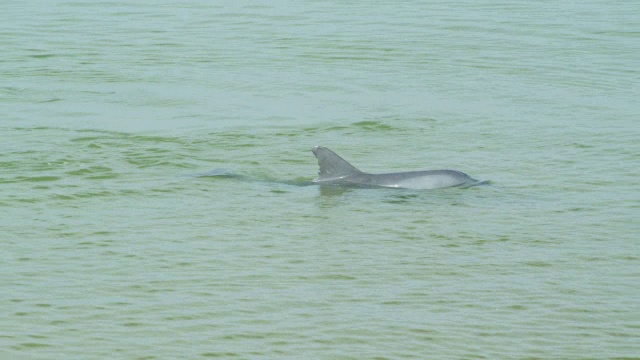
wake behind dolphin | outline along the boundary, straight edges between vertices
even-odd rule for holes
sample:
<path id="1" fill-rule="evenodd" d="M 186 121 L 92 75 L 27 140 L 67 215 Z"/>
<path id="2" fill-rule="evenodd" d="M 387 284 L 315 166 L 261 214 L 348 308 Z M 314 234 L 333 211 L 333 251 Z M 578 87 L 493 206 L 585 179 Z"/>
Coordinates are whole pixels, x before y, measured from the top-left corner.
<path id="1" fill-rule="evenodd" d="M 328 148 L 317 146 L 312 149 L 313 154 L 317 157 L 320 169 L 319 176 L 314 182 L 323 185 L 349 185 L 396 188 L 413 189 L 417 190 L 434 189 L 452 187 L 466 187 L 475 185 L 486 184 L 487 182 L 474 179 L 462 172 L 454 170 L 431 170 L 376 174 L 365 173 L 359 170 Z"/>

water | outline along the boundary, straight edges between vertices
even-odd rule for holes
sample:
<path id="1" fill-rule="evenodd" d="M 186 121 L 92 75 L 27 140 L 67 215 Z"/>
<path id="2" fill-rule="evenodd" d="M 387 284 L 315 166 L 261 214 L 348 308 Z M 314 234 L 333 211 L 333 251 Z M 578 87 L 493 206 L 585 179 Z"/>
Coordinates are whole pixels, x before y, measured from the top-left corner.
<path id="1" fill-rule="evenodd" d="M 328 359 L 401 358 L 638 358 L 640 352 L 639 185 L 639 84 L 638 5 L 632 1 L 472 3 L 428 2 L 295 2 L 216 4 L 208 2 L 30 2 L 4 4 L 0 32 L 0 133 L 0 271 L 0 357 L 21 359 L 322 358 Z M 420 192 L 389 189 L 348 189 L 299 186 L 314 178 L 318 167 L 310 150 L 313 145 L 326 145 L 366 172 L 454 168 L 493 186 Z M 193 177 L 219 168 L 242 177 Z"/>

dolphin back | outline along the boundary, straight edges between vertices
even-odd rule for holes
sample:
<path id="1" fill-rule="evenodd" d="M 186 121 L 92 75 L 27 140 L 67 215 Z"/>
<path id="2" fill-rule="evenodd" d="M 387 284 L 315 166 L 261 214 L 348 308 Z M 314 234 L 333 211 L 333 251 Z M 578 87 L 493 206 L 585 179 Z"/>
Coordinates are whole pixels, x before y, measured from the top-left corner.
<path id="1" fill-rule="evenodd" d="M 318 146 L 311 150 L 318 159 L 319 169 L 319 177 L 313 181 L 316 183 L 373 187 L 403 188 L 407 189 L 422 190 L 452 187 L 467 187 L 489 183 L 485 181 L 479 181 L 460 171 L 454 170 L 428 170 L 377 174 L 363 173 L 331 150 Z"/>
<path id="2" fill-rule="evenodd" d="M 312 149 L 312 151 L 318 160 L 319 168 L 319 177 L 313 181 L 318 182 L 337 180 L 343 179 L 350 176 L 362 174 L 362 172 L 350 164 L 348 162 L 332 151 L 324 147 L 317 146 Z"/>

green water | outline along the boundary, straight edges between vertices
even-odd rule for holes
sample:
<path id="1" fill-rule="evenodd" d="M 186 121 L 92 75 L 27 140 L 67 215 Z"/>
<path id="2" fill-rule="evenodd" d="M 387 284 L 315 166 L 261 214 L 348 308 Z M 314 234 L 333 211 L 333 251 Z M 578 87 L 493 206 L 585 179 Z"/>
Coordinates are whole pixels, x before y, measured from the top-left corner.
<path id="1" fill-rule="evenodd" d="M 482 2 L 253 2 L 213 5 L 209 2 L 26 2 L 3 4 L 0 29 L 0 314 L 0 358 L 19 359 L 282 359 L 592 359 L 640 357 L 639 124 L 640 7 L 635 1 Z M 300 185 L 316 177 L 317 163 L 310 150 L 315 144 L 330 147 L 364 171 L 375 172 L 452 168 L 493 184 L 489 186 L 429 191 L 324 188 Z M 196 177 L 220 168 L 241 177 Z"/>

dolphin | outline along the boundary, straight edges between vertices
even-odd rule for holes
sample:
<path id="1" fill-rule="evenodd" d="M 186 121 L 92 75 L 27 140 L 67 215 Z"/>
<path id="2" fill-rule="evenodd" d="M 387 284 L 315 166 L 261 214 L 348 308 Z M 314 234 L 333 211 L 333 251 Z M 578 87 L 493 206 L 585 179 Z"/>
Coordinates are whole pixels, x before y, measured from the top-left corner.
<path id="1" fill-rule="evenodd" d="M 372 187 L 400 188 L 420 190 L 453 187 L 465 187 L 488 183 L 474 179 L 462 172 L 455 170 L 431 170 L 375 174 L 365 173 L 350 164 L 330 149 L 320 146 L 316 146 L 311 150 L 318 160 L 319 168 L 319 177 L 312 182 L 322 185 L 346 185 Z"/>

